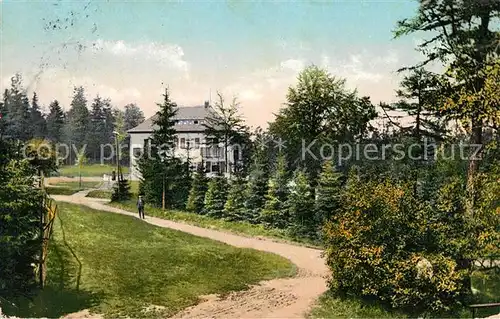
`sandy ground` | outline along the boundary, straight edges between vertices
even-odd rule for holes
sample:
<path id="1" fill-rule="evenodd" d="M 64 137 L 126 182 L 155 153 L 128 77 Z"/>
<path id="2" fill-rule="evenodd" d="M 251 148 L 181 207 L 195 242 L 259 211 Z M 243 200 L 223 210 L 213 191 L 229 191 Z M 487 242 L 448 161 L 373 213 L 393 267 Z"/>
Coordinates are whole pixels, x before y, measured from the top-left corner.
<path id="1" fill-rule="evenodd" d="M 318 297 L 327 290 L 326 280 L 328 270 L 319 250 L 277 242 L 268 239 L 243 237 L 224 232 L 202 228 L 194 226 L 146 216 L 146 222 L 162 227 L 178 230 L 198 236 L 212 239 L 238 247 L 251 248 L 277 254 L 289 259 L 298 267 L 298 275 L 293 278 L 264 281 L 245 291 L 231 293 L 223 298 L 216 296 L 200 296 L 204 301 L 193 307 L 188 308 L 177 314 L 172 318 L 303 318 Z M 87 190 L 70 196 L 52 195 L 55 200 L 85 205 L 95 209 L 137 217 L 137 215 L 123 210 L 105 205 L 106 200 L 93 199 L 85 197 Z M 65 318 L 90 318 L 86 311 L 66 316 Z"/>

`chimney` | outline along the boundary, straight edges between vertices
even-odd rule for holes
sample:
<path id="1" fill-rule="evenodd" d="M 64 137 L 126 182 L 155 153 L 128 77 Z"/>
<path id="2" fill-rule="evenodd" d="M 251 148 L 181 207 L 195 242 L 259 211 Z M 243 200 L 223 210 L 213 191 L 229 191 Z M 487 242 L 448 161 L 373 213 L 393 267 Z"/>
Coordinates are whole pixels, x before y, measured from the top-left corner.
<path id="1" fill-rule="evenodd" d="M 206 108 L 210 107 L 209 106 L 209 101 L 205 101 L 204 106 Z"/>

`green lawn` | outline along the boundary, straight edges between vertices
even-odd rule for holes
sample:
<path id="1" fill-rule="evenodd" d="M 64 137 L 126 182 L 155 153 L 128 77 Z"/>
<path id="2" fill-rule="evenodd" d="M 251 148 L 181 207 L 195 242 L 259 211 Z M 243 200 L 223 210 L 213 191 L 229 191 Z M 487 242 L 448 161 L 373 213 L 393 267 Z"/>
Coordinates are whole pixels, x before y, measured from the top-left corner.
<path id="1" fill-rule="evenodd" d="M 343 298 L 335 296 L 328 292 L 319 299 L 316 305 L 308 315 L 309 319 L 318 318 L 406 318 L 411 317 L 404 313 L 391 311 L 381 306 L 380 303 L 363 301 L 359 299 L 351 298 Z M 500 301 L 500 271 L 491 270 L 487 271 L 475 271 L 472 278 L 472 287 L 478 291 L 474 298 L 476 303 L 491 303 Z M 476 316 L 480 318 L 498 314 L 500 311 L 497 306 L 496 308 L 482 309 L 476 311 Z M 471 311 L 466 308 L 458 310 L 458 318 L 471 318 Z M 453 314 L 448 317 L 457 317 Z"/>
<path id="2" fill-rule="evenodd" d="M 225 231 L 241 235 L 254 237 L 259 236 L 271 238 L 286 241 L 291 241 L 310 247 L 319 248 L 319 244 L 306 239 L 291 237 L 286 231 L 277 229 L 267 228 L 259 224 L 253 224 L 246 222 L 237 222 L 208 217 L 203 215 L 182 211 L 176 211 L 170 210 L 164 211 L 158 208 L 154 208 L 146 205 L 145 212 L 146 215 L 153 216 L 169 220 L 181 222 L 201 227 Z M 136 198 L 126 202 L 121 202 L 109 203 L 109 205 L 129 211 L 136 212 Z"/>
<path id="3" fill-rule="evenodd" d="M 81 170 L 81 176 L 86 177 L 95 177 L 99 176 L 100 177 L 106 174 L 111 175 L 112 171 L 116 171 L 117 169 L 115 165 L 103 164 L 105 165 L 95 164 L 85 165 Z M 78 166 L 70 165 L 66 166 L 59 167 L 59 176 L 80 176 L 80 170 Z M 129 167 L 125 166 L 121 166 L 122 172 L 126 175 L 129 171 Z"/>
<path id="4" fill-rule="evenodd" d="M 101 182 L 82 182 L 81 187 L 78 181 L 72 182 L 63 182 L 52 185 L 45 188 L 48 194 L 53 195 L 71 195 L 85 189 L 93 188 L 98 187 Z"/>
<path id="5" fill-rule="evenodd" d="M 109 199 L 111 198 L 112 190 L 92 190 L 85 196 L 88 197 L 104 199 Z"/>
<path id="6" fill-rule="evenodd" d="M 102 182 L 82 181 L 81 186 L 81 188 L 79 181 L 74 181 L 70 182 L 61 182 L 54 185 L 64 187 L 79 189 L 85 189 L 94 188 L 98 187 L 101 183 Z"/>
<path id="7" fill-rule="evenodd" d="M 81 190 L 77 188 L 63 187 L 55 187 L 49 186 L 44 188 L 49 195 L 72 195 L 80 191 Z"/>
<path id="8" fill-rule="evenodd" d="M 196 304 L 199 296 L 214 293 L 224 293 L 245 288 L 262 280 L 295 275 L 295 266 L 286 259 L 279 256 L 250 249 L 242 249 L 177 231 L 153 226 L 133 217 L 102 212 L 71 204 L 58 203 L 60 209 L 49 250 L 48 279 L 47 288 L 36 296 L 30 306 L 26 301 L 18 304 L 19 309 L 3 308 L 5 314 L 23 317 L 47 317 L 52 318 L 87 308 L 96 313 L 102 313 L 109 317 L 150 318 L 167 317 L 186 307 Z M 156 311 L 145 312 L 145 309 L 153 305 L 158 306 Z"/>

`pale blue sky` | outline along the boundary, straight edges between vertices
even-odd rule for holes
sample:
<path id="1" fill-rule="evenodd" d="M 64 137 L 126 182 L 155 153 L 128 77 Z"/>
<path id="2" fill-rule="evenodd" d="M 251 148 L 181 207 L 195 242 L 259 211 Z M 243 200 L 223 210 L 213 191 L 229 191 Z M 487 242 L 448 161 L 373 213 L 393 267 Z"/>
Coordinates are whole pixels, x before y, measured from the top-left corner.
<path id="1" fill-rule="evenodd" d="M 412 50 L 416 39 L 409 37 L 392 41 L 392 32 L 398 19 L 413 16 L 417 6 L 416 1 L 297 1 L 293 2 L 207 1 L 168 2 L 154 1 L 113 1 L 105 2 L 69 1 L 46 2 L 36 1 L 2 1 L 2 9 L 2 89 L 8 82 L 8 78 L 15 72 L 22 72 L 30 90 L 37 89 L 43 103 L 55 98 L 68 105 L 72 85 L 86 85 L 90 97 L 98 93 L 112 98 L 115 105 L 120 107 L 129 102 L 137 102 L 150 116 L 155 110 L 154 103 L 160 99 L 162 83 L 170 85 L 174 98 L 181 104 L 199 104 L 208 98 L 210 90 L 221 90 L 228 95 L 237 94 L 242 104 L 242 109 L 251 124 L 260 126 L 270 119 L 284 101 L 286 88 L 295 82 L 296 73 L 307 64 L 313 63 L 327 67 L 332 74 L 346 78 L 351 87 L 357 87 L 362 95 L 371 95 L 374 101 L 391 99 L 398 79 L 394 71 L 406 64 L 414 62 L 418 55 Z M 49 24 L 58 19 L 56 29 Z"/>

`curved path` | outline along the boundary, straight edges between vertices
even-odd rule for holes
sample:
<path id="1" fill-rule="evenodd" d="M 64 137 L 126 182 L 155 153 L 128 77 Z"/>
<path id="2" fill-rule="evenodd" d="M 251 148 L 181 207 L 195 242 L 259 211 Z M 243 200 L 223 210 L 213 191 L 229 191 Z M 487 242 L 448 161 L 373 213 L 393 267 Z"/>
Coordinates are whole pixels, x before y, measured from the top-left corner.
<path id="1" fill-rule="evenodd" d="M 164 227 L 223 242 L 236 247 L 251 248 L 280 255 L 292 261 L 298 267 L 298 273 L 296 277 L 285 279 L 276 279 L 262 282 L 258 285 L 252 287 L 246 291 L 234 292 L 222 299 L 215 296 L 204 296 L 205 301 L 195 306 L 188 308 L 177 314 L 172 318 L 303 318 L 318 297 L 327 290 L 326 279 L 328 275 L 328 270 L 319 250 L 283 243 L 276 242 L 269 239 L 243 237 L 225 232 L 208 229 L 153 217 L 146 216 L 145 221 L 156 226 Z M 51 197 L 57 201 L 61 201 L 84 205 L 94 209 L 137 217 L 136 214 L 106 205 L 107 200 L 94 199 L 85 197 L 88 191 L 84 191 L 70 196 L 55 195 Z"/>

